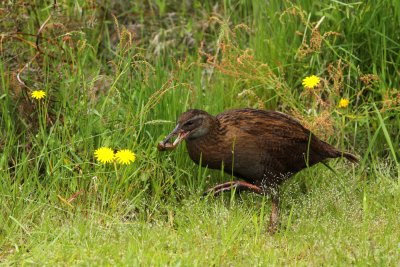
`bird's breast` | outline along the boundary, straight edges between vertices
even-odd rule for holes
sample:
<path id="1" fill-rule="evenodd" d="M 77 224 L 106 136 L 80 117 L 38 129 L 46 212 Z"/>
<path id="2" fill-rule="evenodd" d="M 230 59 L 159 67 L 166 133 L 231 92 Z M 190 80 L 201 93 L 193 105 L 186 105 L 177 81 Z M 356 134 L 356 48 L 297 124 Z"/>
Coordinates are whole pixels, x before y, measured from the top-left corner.
<path id="1" fill-rule="evenodd" d="M 186 144 L 188 152 L 190 157 L 194 162 L 203 166 L 207 166 L 213 169 L 220 169 L 222 164 L 229 164 L 232 160 L 232 153 L 231 144 L 229 146 L 230 140 L 219 141 L 216 139 L 212 139 L 204 138 L 200 140 L 187 141 Z"/>

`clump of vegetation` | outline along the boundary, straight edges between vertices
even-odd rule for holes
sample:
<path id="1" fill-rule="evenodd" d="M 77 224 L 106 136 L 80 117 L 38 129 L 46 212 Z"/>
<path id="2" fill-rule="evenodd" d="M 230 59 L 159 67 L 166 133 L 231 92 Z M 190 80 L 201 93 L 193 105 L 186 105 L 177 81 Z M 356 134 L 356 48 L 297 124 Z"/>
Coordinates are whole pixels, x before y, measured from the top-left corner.
<path id="1" fill-rule="evenodd" d="M 98 265 L 282 265 L 322 265 L 328 262 L 337 265 L 393 265 L 399 262 L 400 229 L 398 225 L 400 188 L 400 151 L 399 30 L 400 4 L 396 1 L 346 3 L 338 1 L 325 3 L 278 1 L 243 1 L 236 3 L 213 1 L 59 1 L 43 2 L 22 0 L 0 4 L 0 19 L 0 171 L 2 180 L 0 190 L 0 259 L 7 264 L 32 264 L 49 265 L 62 262 L 67 265 L 89 264 Z M 267 236 L 269 201 L 251 194 L 223 196 L 218 199 L 199 198 L 204 189 L 217 182 L 227 180 L 223 173 L 198 167 L 189 160 L 183 148 L 169 155 L 157 153 L 156 145 L 173 126 L 177 115 L 188 108 L 201 108 L 213 114 L 235 107 L 250 107 L 279 110 L 293 115 L 319 136 L 344 150 L 353 151 L 361 157 L 361 164 L 353 168 L 339 160 L 330 165 L 340 174 L 335 174 L 323 166 L 316 166 L 300 173 L 285 185 L 282 195 L 282 224 L 276 236 Z"/>

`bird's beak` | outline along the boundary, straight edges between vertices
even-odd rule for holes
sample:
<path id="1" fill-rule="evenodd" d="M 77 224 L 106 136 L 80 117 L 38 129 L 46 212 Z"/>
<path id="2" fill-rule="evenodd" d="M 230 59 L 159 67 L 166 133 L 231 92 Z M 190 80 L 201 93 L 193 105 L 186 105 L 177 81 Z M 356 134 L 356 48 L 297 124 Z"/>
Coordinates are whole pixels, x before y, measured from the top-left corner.
<path id="1" fill-rule="evenodd" d="M 162 141 L 158 144 L 158 150 L 160 151 L 171 150 L 175 149 L 180 142 L 187 136 L 189 132 L 186 132 L 181 129 L 179 124 L 177 124 L 173 131 Z M 171 137 L 178 135 L 174 142 L 172 144 L 170 141 Z"/>

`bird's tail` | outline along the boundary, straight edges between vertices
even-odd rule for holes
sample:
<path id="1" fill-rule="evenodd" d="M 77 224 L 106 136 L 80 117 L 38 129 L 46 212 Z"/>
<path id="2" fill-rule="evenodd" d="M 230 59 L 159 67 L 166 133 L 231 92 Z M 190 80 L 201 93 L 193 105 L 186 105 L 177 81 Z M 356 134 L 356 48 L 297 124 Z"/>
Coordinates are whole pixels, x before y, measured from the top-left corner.
<path id="1" fill-rule="evenodd" d="M 340 157 L 344 157 L 348 160 L 353 163 L 359 163 L 359 159 L 354 155 L 348 152 L 342 152 L 338 151 L 338 156 Z"/>
<path id="2" fill-rule="evenodd" d="M 333 146 L 321 140 L 320 141 L 325 148 L 328 153 L 328 158 L 331 158 L 344 157 L 348 160 L 353 163 L 359 163 L 359 158 L 354 155 L 348 152 L 343 152 L 339 150 Z"/>

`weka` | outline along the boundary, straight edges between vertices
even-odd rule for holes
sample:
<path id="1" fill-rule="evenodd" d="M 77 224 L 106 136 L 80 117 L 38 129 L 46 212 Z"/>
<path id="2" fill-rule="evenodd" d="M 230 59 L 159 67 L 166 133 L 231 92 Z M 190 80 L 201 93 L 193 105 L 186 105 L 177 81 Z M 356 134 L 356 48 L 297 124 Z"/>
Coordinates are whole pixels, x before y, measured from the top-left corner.
<path id="1" fill-rule="evenodd" d="M 174 149 L 182 140 L 186 140 L 186 145 L 191 159 L 196 163 L 214 169 L 224 168 L 225 172 L 245 181 L 233 181 L 221 184 L 210 189 L 205 193 L 212 193 L 216 195 L 224 191 L 233 189 L 240 190 L 248 190 L 260 194 L 271 193 L 272 203 L 272 209 L 269 226 L 269 232 L 275 232 L 278 220 L 278 186 L 294 174 L 305 168 L 330 158 L 345 157 L 352 162 L 358 162 L 357 158 L 352 154 L 340 151 L 334 147 L 318 138 L 296 120 L 281 112 L 259 110 L 247 108 L 227 111 L 213 116 L 202 110 L 191 109 L 181 115 L 174 130 L 157 146 L 160 151 Z M 170 141 L 173 136 L 178 136 L 172 144 Z"/>

